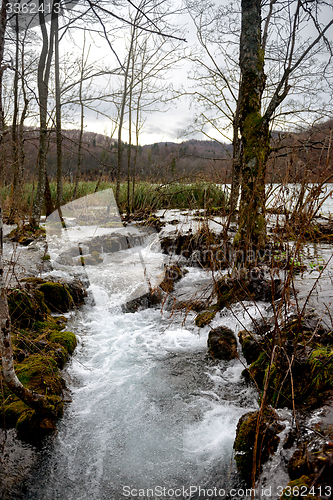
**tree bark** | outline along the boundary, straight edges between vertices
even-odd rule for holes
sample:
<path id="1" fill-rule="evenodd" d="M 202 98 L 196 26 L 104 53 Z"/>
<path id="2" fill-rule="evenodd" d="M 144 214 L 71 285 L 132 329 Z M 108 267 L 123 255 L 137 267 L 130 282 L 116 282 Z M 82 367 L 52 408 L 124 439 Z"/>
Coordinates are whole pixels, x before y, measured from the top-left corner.
<path id="1" fill-rule="evenodd" d="M 123 93 L 119 116 L 118 139 L 118 156 L 116 176 L 116 190 L 115 197 L 117 205 L 119 208 L 120 194 L 120 181 L 122 162 L 122 155 L 123 151 L 122 142 L 122 130 L 125 112 L 125 107 L 127 98 L 128 90 L 128 82 L 130 65 L 132 58 L 132 53 L 134 41 L 136 33 L 136 27 L 133 25 L 132 29 L 130 45 L 129 49 L 127 62 L 125 70 L 124 79 Z M 137 23 L 137 15 L 134 22 Z"/>
<path id="2" fill-rule="evenodd" d="M 82 144 L 84 125 L 84 107 L 82 94 L 83 84 L 84 69 L 85 63 L 84 64 L 85 48 L 85 43 L 86 39 L 84 34 L 84 42 L 82 54 L 81 65 L 81 70 L 79 88 L 80 117 L 80 127 L 78 147 L 78 158 L 77 169 L 75 179 L 74 191 L 71 199 L 76 199 L 77 195 L 79 180 L 81 171 L 81 167 L 83 158 L 82 151 Z"/>
<path id="3" fill-rule="evenodd" d="M 61 207 L 63 200 L 63 174 L 62 176 L 63 168 L 62 145 L 62 136 L 61 113 L 60 79 L 59 56 L 59 50 L 58 19 L 59 15 L 54 8 L 52 14 L 55 28 L 54 31 L 55 65 L 55 89 L 56 111 L 56 134 L 57 156 L 57 185 L 56 206 L 61 221 L 63 221 Z"/>
<path id="4" fill-rule="evenodd" d="M 266 234 L 265 207 L 265 177 L 267 160 L 270 150 L 270 138 L 268 122 L 261 116 L 261 101 L 266 78 L 264 72 L 264 54 L 261 44 L 261 0 L 242 0 L 242 21 L 240 47 L 240 65 L 241 73 L 240 128 L 242 144 L 242 168 L 241 195 L 239 211 L 239 228 L 234 241 L 235 246 L 246 251 L 243 260 L 248 261 L 248 250 L 257 251 L 264 247 Z"/>
<path id="5" fill-rule="evenodd" d="M 13 105 L 12 134 L 12 145 L 13 167 L 13 177 L 11 195 L 11 206 L 8 223 L 12 224 L 15 223 L 18 199 L 19 199 L 19 155 L 18 132 L 18 128 L 17 126 L 19 110 L 18 95 L 19 69 L 19 36 L 18 13 L 15 16 L 15 64 L 13 84 Z"/>
<path id="6" fill-rule="evenodd" d="M 46 166 L 47 144 L 47 113 L 48 91 L 48 86 L 53 50 L 54 31 L 55 29 L 54 18 L 52 16 L 49 41 L 45 21 L 44 14 L 41 9 L 39 12 L 39 19 L 42 35 L 42 49 L 39 61 L 37 78 L 39 102 L 40 131 L 39 140 L 38 165 L 38 183 L 30 221 L 31 227 L 38 227 L 40 220 L 45 195 L 46 179 Z M 43 0 L 39 0 L 39 6 L 43 7 Z"/>
<path id="7" fill-rule="evenodd" d="M 5 40 L 4 35 L 5 37 L 5 31 L 6 27 L 7 19 L 6 0 L 2 0 L 2 3 L 0 13 L 0 144 L 3 138 L 4 126 L 5 126 L 4 121 L 4 114 L 2 102 L 2 86 L 3 74 L 5 70 L 8 66 L 3 66 L 3 59 Z"/>
<path id="8" fill-rule="evenodd" d="M 232 170 L 232 180 L 230 197 L 229 206 L 229 211 L 230 215 L 234 214 L 237 209 L 241 180 L 242 151 L 241 150 L 241 141 L 239 137 L 239 123 L 240 101 L 241 95 L 239 90 L 237 105 L 233 120 L 233 147 Z"/>

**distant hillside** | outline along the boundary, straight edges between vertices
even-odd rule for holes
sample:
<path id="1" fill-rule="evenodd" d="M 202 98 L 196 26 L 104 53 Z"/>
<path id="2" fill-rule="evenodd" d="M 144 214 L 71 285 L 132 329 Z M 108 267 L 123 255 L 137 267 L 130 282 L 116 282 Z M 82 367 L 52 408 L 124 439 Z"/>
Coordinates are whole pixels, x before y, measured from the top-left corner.
<path id="1" fill-rule="evenodd" d="M 232 144 L 221 144 L 215 141 L 190 139 L 181 143 L 163 142 L 142 146 L 129 148 L 128 143 L 123 143 L 123 152 L 122 175 L 126 177 L 128 165 L 128 155 L 131 155 L 130 173 L 140 180 L 149 180 L 155 182 L 164 182 L 184 177 L 189 178 L 201 178 L 220 183 L 231 181 L 232 151 Z M 327 158 L 329 139 L 332 135 L 333 119 L 319 125 L 292 133 L 273 132 L 271 145 L 273 149 L 268 165 L 267 181 L 280 182 L 284 180 L 299 181 L 305 176 L 312 180 L 322 174 L 329 175 L 332 171 L 332 161 Z M 101 134 L 84 131 L 82 138 L 82 148 L 81 177 L 88 179 L 94 179 L 102 174 L 110 180 L 115 178 L 118 148 L 115 140 Z M 66 179 L 74 180 L 78 167 L 78 147 L 80 134 L 80 130 L 63 130 L 63 172 Z M 27 128 L 24 131 L 24 167 L 26 179 L 32 179 L 36 171 L 39 135 L 39 131 Z M 11 135 L 11 130 L 7 128 L 1 148 L 1 154 L 4 167 L 2 171 L 2 182 L 10 182 L 13 162 Z M 56 177 L 56 144 L 54 131 L 49 131 L 47 162 L 47 169 L 50 180 Z"/>

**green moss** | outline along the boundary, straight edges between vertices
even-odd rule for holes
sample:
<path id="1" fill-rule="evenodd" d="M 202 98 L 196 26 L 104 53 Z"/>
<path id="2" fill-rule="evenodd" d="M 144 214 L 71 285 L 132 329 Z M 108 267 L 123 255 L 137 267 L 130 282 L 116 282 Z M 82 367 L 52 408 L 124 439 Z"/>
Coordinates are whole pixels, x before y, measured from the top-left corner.
<path id="1" fill-rule="evenodd" d="M 42 394 L 60 394 L 64 383 L 58 373 L 58 369 L 56 361 L 49 355 L 43 354 L 31 354 L 21 363 L 16 366 L 16 372 L 18 377 L 22 384 L 30 389 Z"/>
<path id="2" fill-rule="evenodd" d="M 48 321 L 36 321 L 31 325 L 31 329 L 36 332 L 47 332 L 51 330 L 60 330 L 65 327 L 59 323 L 58 322 L 58 321 L 50 316 L 49 316 L 47 320 Z"/>
<path id="3" fill-rule="evenodd" d="M 251 485 L 251 479 L 253 464 L 253 454 L 255 438 L 258 417 L 259 411 L 250 412 L 242 416 L 238 422 L 235 441 L 234 440 L 235 459 L 238 470 L 247 485 Z M 278 416 L 272 408 L 267 407 L 264 411 L 259 427 L 258 450 L 260 453 L 260 464 L 259 461 L 259 452 L 256 457 L 257 463 L 257 475 L 262 464 L 266 462 L 271 454 L 276 451 L 279 440 L 277 435 L 282 429 L 281 425 L 277 423 Z"/>
<path id="4" fill-rule="evenodd" d="M 30 328 L 35 322 L 40 323 L 50 318 L 51 311 L 46 304 L 44 298 L 44 294 L 39 290 L 35 290 L 13 289 L 8 294 L 8 304 L 10 316 L 11 316 L 12 324 L 18 328 Z"/>
<path id="5" fill-rule="evenodd" d="M 22 401 L 16 398 L 15 399 L 15 400 L 4 405 L 3 412 L 4 417 L 6 424 L 7 427 L 15 427 L 17 422 L 19 419 L 21 415 L 23 415 L 31 409 L 25 405 Z M 10 398 L 13 399 L 13 396 Z"/>
<path id="6" fill-rule="evenodd" d="M 44 314 L 49 315 L 51 312 L 49 308 L 46 304 L 45 302 L 45 298 L 44 293 L 40 290 L 34 290 L 34 296 L 40 308 L 43 312 Z"/>
<path id="7" fill-rule="evenodd" d="M 252 363 L 248 369 L 248 371 L 249 375 L 252 380 L 254 379 L 259 387 L 260 388 L 262 387 L 268 363 L 268 359 L 266 354 L 265 352 L 261 352 L 256 360 Z"/>
<path id="8" fill-rule="evenodd" d="M 77 344 L 77 342 L 75 334 L 71 332 L 67 331 L 61 331 L 59 332 L 53 331 L 49 337 L 49 341 L 55 343 L 59 344 L 65 348 L 69 354 L 73 353 Z"/>
<path id="9" fill-rule="evenodd" d="M 313 387 L 312 389 L 316 391 L 321 392 L 327 390 L 333 389 L 333 348 L 329 347 L 319 347 L 311 353 L 309 360 L 309 364 L 311 368 L 311 378 Z"/>
<path id="10" fill-rule="evenodd" d="M 279 500 L 298 500 L 301 498 L 308 500 L 319 500 L 319 497 L 315 495 L 315 491 L 318 491 L 316 485 L 313 489 L 313 494 L 309 494 L 305 496 L 313 481 L 311 478 L 306 475 L 303 475 L 299 478 L 289 482 L 287 486 L 283 491 L 282 495 L 281 495 Z"/>
<path id="11" fill-rule="evenodd" d="M 214 318 L 216 314 L 216 311 L 211 311 L 207 310 L 209 311 L 204 311 L 196 316 L 195 320 L 195 324 L 200 328 L 201 328 L 209 324 Z"/>
<path id="12" fill-rule="evenodd" d="M 45 301 L 52 311 L 57 312 L 67 312 L 70 308 L 73 303 L 73 300 L 67 286 L 60 283 L 47 282 L 40 285 L 40 291 L 44 293 Z"/>
<path id="13" fill-rule="evenodd" d="M 8 299 L 13 328 L 12 329 L 12 339 L 15 369 L 17 376 L 24 386 L 40 394 L 47 396 L 48 406 L 35 411 L 31 410 L 11 392 L 5 384 L 0 369 L 0 424 L 7 428 L 16 427 L 19 436 L 28 439 L 34 436 L 41 436 L 54 430 L 56 419 L 62 414 L 63 404 L 60 398 L 65 383 L 59 374 L 58 366 L 62 368 L 69 355 L 76 347 L 76 339 L 74 333 L 62 331 L 66 322 L 66 317 L 52 318 L 50 309 L 46 306 L 44 291 L 49 300 L 58 301 L 57 292 L 65 303 L 65 308 L 72 304 L 72 299 L 66 286 L 56 283 L 50 283 L 38 278 L 30 278 L 25 280 L 26 288 L 10 290 L 8 294 Z"/>

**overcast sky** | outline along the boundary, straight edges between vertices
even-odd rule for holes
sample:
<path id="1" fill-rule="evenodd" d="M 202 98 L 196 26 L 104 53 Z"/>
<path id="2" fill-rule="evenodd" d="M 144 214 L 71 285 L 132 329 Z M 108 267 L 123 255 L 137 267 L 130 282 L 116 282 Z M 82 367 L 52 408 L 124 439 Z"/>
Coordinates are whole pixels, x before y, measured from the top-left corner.
<path id="1" fill-rule="evenodd" d="M 184 132 L 193 122 L 195 114 L 194 109 L 189 98 L 183 97 L 177 99 L 172 99 L 166 104 L 154 105 L 155 111 L 144 113 L 145 123 L 140 136 L 141 145 L 159 142 L 181 142 L 187 138 Z M 102 113 L 86 108 L 85 113 L 85 130 L 103 134 L 110 135 L 113 129 L 112 120 L 116 113 L 115 109 L 111 104 L 100 103 L 98 108 Z M 99 36 L 92 34 L 86 38 L 86 48 L 91 45 L 89 61 L 97 60 L 99 65 L 112 67 L 112 63 L 116 67 L 117 63 L 107 43 Z M 196 43 L 196 33 L 194 25 L 189 15 L 185 13 L 174 18 L 175 35 L 186 38 L 186 42 L 181 42 L 178 48 L 188 52 Z M 163 83 L 170 84 L 176 89 L 183 87 L 188 87 L 188 72 L 193 64 L 183 60 L 163 75 Z M 80 57 L 83 44 L 83 36 L 82 31 L 78 31 L 73 38 L 73 34 L 62 41 L 62 52 L 65 56 L 70 46 L 73 53 Z M 115 51 L 121 60 L 124 60 L 125 29 L 112 44 Z M 72 122 L 79 124 L 79 110 L 77 106 L 71 113 L 71 123 L 66 126 L 72 128 Z M 109 84 L 115 89 L 119 83 L 120 78 L 112 75 Z M 106 85 L 105 80 L 99 78 L 99 82 L 95 80 L 95 87 Z M 124 129 L 123 140 L 127 141 L 128 127 L 126 121 Z M 199 133 L 191 133 L 191 138 L 204 139 L 203 135 Z M 176 0 L 170 4 L 177 5 Z M 104 112 L 108 117 L 102 116 Z M 90 107 L 96 107 L 96 103 Z"/>
<path id="2" fill-rule="evenodd" d="M 68 35 L 61 40 L 60 48 L 63 58 L 68 60 L 63 66 L 62 79 L 66 85 L 78 80 L 78 68 L 75 61 L 81 59 L 84 36 L 83 27 L 89 30 L 85 40 L 86 54 L 90 50 L 87 64 L 93 66 L 114 71 L 119 65 L 115 56 L 115 52 L 120 61 L 124 62 L 128 40 L 129 26 L 124 23 L 119 23 L 120 29 L 110 34 L 111 48 L 102 34 L 97 32 L 101 27 L 86 21 L 79 29 L 71 29 Z M 139 141 L 141 145 L 159 142 L 181 142 L 187 139 L 185 132 L 193 123 L 196 114 L 200 110 L 189 99 L 184 96 L 178 99 L 172 99 L 167 104 L 155 103 L 153 112 L 144 114 L 145 123 L 140 135 Z M 116 116 L 116 109 L 114 105 L 104 100 L 96 100 L 85 107 L 84 130 L 103 134 L 116 136 L 113 124 Z M 183 50 L 188 52 L 198 46 L 194 23 L 188 14 L 184 13 L 173 17 L 170 21 L 174 27 L 174 35 L 186 38 L 186 42 L 180 42 L 178 48 L 179 53 Z M 189 70 L 193 69 L 192 63 L 183 59 L 175 66 L 164 73 L 160 83 L 167 85 L 171 84 L 175 90 L 184 88 L 190 91 L 194 84 L 188 77 Z M 107 95 L 119 89 L 125 79 L 114 74 L 108 77 L 100 77 L 93 80 L 89 89 L 85 82 L 84 93 L 97 96 L 102 88 Z M 69 105 L 63 104 L 63 128 L 79 128 L 80 120 L 80 110 L 78 105 Z M 321 107 L 316 101 L 320 95 L 319 88 L 308 85 L 308 91 L 311 105 Z M 104 5 L 125 18 L 129 18 L 128 8 L 124 11 L 116 10 L 112 2 L 106 1 Z M 108 16 L 108 25 L 111 29 L 115 28 L 117 23 L 112 16 Z M 128 125 L 125 119 L 124 130 L 122 141 L 128 141 Z M 191 132 L 188 138 L 207 139 L 203 134 Z M 169 9 L 181 4 L 182 0 L 169 0 Z M 207 131 L 211 137 L 218 137 L 211 126 Z M 215 55 L 219 64 L 223 65 L 225 61 L 221 55 Z M 216 0 L 214 4 L 219 5 L 227 4 L 229 0 Z M 305 40 L 308 34 L 306 25 L 301 35 Z M 78 84 L 71 99 L 77 101 Z M 302 81 L 296 83 L 300 90 L 298 96 L 302 95 Z M 40 38 L 40 27 L 36 26 L 33 30 Z M 40 41 L 36 49 L 36 55 L 40 52 Z M 238 80 L 238 70 L 236 69 L 234 82 Z M 280 58 L 276 64 L 283 67 Z M 332 39 L 332 26 L 328 35 Z M 199 6 L 203 4 L 199 1 L 193 5 Z M 75 5 L 72 8 L 73 12 L 79 7 Z M 239 27 L 239 17 L 237 12 L 238 25 L 236 31 Z M 238 31 L 235 36 L 238 44 Z M 227 134 L 226 141 L 232 137 Z M 237 2 L 233 2 L 233 7 L 237 6 Z M 232 37 L 227 30 L 228 38 Z M 217 86 L 216 93 L 221 89 Z M 52 101 L 52 91 L 49 99 Z M 236 62 L 239 57 L 235 55 Z M 164 98 L 170 94 L 164 94 Z"/>

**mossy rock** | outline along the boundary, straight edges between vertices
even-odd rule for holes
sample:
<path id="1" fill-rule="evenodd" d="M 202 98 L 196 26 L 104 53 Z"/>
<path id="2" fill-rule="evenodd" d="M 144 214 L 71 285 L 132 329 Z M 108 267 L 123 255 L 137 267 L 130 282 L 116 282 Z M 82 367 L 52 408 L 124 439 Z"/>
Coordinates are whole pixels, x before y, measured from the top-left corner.
<path id="1" fill-rule="evenodd" d="M 212 311 L 206 310 L 197 315 L 195 319 L 195 324 L 200 328 L 201 328 L 207 325 L 213 320 L 216 315 L 217 311 Z"/>
<path id="2" fill-rule="evenodd" d="M 99 252 L 95 251 L 94 250 L 91 254 L 91 256 L 94 260 L 95 258 L 96 263 L 102 263 L 103 261 L 103 260 L 100 256 Z"/>
<path id="3" fill-rule="evenodd" d="M 13 325 L 19 328 L 28 328 L 36 321 L 44 321 L 50 312 L 50 310 L 45 303 L 43 294 L 38 291 L 30 292 L 19 289 L 13 289 L 8 294 L 8 303 L 9 311 Z"/>
<path id="4" fill-rule="evenodd" d="M 268 358 L 265 352 L 261 352 L 258 358 L 252 363 L 251 363 L 250 367 L 242 372 L 243 376 L 248 380 L 255 380 L 255 381 L 259 388 L 262 388 L 266 370 L 268 365 Z"/>
<path id="5" fill-rule="evenodd" d="M 57 318 L 53 318 L 50 315 L 46 321 L 37 321 L 33 323 L 32 322 L 31 329 L 35 332 L 47 332 L 51 330 L 60 330 L 64 328 L 64 324 L 61 323 L 57 321 L 59 319 Z"/>
<path id="6" fill-rule="evenodd" d="M 244 275 L 234 278 L 227 276 L 225 276 L 215 282 L 214 287 L 214 293 L 217 298 L 217 301 L 220 308 L 226 307 L 233 303 L 246 300 L 256 300 L 271 301 L 273 297 L 275 300 L 281 296 L 283 287 L 280 279 L 273 279 L 264 276 L 264 272 L 259 268 L 254 268 L 247 271 L 244 269 Z"/>
<path id="7" fill-rule="evenodd" d="M 250 364 L 257 360 L 259 356 L 262 351 L 262 346 L 260 345 L 258 336 L 246 330 L 243 330 L 238 333 L 238 337 L 240 341 L 242 348 L 242 352 L 248 364 Z"/>
<path id="8" fill-rule="evenodd" d="M 49 337 L 49 341 L 53 343 L 59 344 L 65 348 L 69 354 L 72 354 L 76 348 L 77 342 L 75 334 L 69 331 L 55 331 L 51 333 Z"/>
<path id="9" fill-rule="evenodd" d="M 242 477 L 247 485 L 251 486 L 251 480 L 253 464 L 253 454 L 258 415 L 259 411 L 247 413 L 241 417 L 237 425 L 236 436 L 234 443 L 235 457 L 237 468 Z M 270 455 L 276 451 L 279 441 L 278 433 L 282 431 L 283 427 L 279 423 L 277 414 L 272 408 L 268 407 L 264 410 L 259 427 L 259 433 L 256 463 L 257 476 L 261 469 L 261 465 L 267 461 Z"/>
<path id="10" fill-rule="evenodd" d="M 48 398 L 50 409 L 54 409 L 52 415 L 42 411 L 36 411 L 30 408 L 20 415 L 16 423 L 16 429 L 19 438 L 34 442 L 55 431 L 56 429 L 56 420 L 63 414 L 63 404 L 59 398 L 52 398 Z"/>
<path id="11" fill-rule="evenodd" d="M 23 437 L 31 433 L 32 427 L 35 427 L 37 418 L 36 417 L 36 413 L 33 409 L 28 409 L 28 410 L 22 413 L 19 417 L 16 424 L 16 429 L 18 433 L 19 436 Z"/>
<path id="12" fill-rule="evenodd" d="M 5 403 L 3 409 L 3 415 L 5 423 L 8 428 L 16 427 L 17 422 L 21 416 L 30 410 L 30 408 L 24 404 L 20 399 L 15 398 L 15 400 L 9 403 Z M 12 395 L 11 399 L 14 397 Z"/>
<path id="13" fill-rule="evenodd" d="M 179 280 L 183 277 L 185 273 L 182 269 L 175 265 L 170 266 L 166 267 L 165 271 L 165 275 L 163 280 L 160 284 L 159 286 L 164 292 L 169 293 L 174 290 L 174 283 Z"/>
<path id="14" fill-rule="evenodd" d="M 67 286 L 60 283 L 54 282 L 49 281 L 40 285 L 39 289 L 44 295 L 46 303 L 53 312 L 68 312 L 70 308 L 73 304 L 73 299 L 69 291 Z"/>
<path id="15" fill-rule="evenodd" d="M 293 408 L 293 398 L 295 403 L 298 407 L 309 408 L 315 408 L 320 406 L 324 401 L 330 397 L 333 389 L 333 348 L 319 346 L 311 351 L 311 348 L 305 349 L 303 345 L 297 346 L 295 359 L 292 367 L 293 383 L 292 389 L 290 376 L 286 378 L 285 375 L 288 369 L 288 364 L 283 354 L 278 355 L 276 359 L 270 375 L 269 394 L 269 401 L 277 407 L 284 407 Z"/>
<path id="16" fill-rule="evenodd" d="M 16 242 L 24 246 L 28 245 L 35 240 L 40 237 L 45 237 L 45 229 L 40 227 L 32 227 L 28 224 L 21 227 L 19 226 L 15 228 L 8 234 L 7 238 L 14 242 Z"/>
<path id="17" fill-rule="evenodd" d="M 278 500 L 298 500 L 301 498 L 308 500 L 321 500 L 314 492 L 318 491 L 317 485 L 312 489 L 313 493 L 305 495 L 310 489 L 313 479 L 305 475 L 303 475 L 297 479 L 290 481 L 284 489 L 282 494 Z"/>
<path id="18" fill-rule="evenodd" d="M 219 327 L 210 331 L 208 337 L 208 345 L 209 353 L 213 359 L 227 360 L 227 361 L 235 358 L 238 356 L 237 349 L 237 341 L 235 336 L 233 332 L 229 328 L 223 327 Z"/>
<path id="19" fill-rule="evenodd" d="M 16 366 L 16 373 L 19 379 L 24 386 L 41 394 L 61 394 L 63 386 L 63 381 L 58 372 L 58 367 L 56 362 L 51 355 L 44 354 L 31 354 L 21 363 Z"/>

